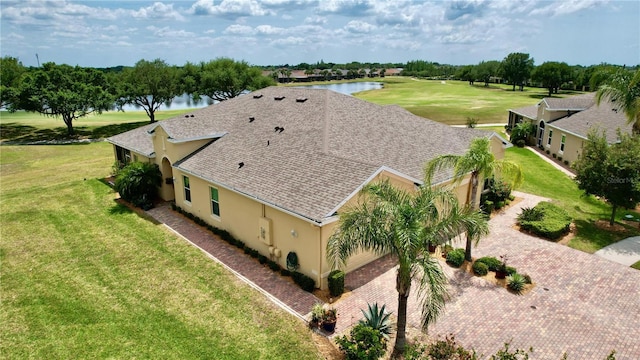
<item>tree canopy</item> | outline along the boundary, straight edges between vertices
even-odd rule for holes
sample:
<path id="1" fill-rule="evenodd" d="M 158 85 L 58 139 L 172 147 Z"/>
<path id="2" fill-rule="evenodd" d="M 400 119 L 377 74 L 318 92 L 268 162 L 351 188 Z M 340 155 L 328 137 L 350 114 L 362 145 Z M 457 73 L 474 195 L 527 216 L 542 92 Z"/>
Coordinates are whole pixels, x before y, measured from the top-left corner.
<path id="1" fill-rule="evenodd" d="M 629 123 L 633 124 L 633 131 L 636 135 L 640 135 L 640 70 L 631 71 L 624 69 L 619 69 L 614 72 L 604 72 L 605 76 L 604 83 L 598 89 L 596 97 L 599 104 L 603 98 L 608 97 L 618 108 L 624 112 L 627 117 Z"/>
<path id="2" fill-rule="evenodd" d="M 551 96 L 553 92 L 557 93 L 562 84 L 570 80 L 572 73 L 570 68 L 565 62 L 546 62 L 534 69 L 531 76 L 533 80 L 541 83 L 543 87 L 548 88 L 548 96 Z"/>
<path id="3" fill-rule="evenodd" d="M 155 113 L 162 104 L 169 104 L 177 96 L 182 94 L 183 90 L 180 84 L 179 70 L 175 67 L 167 65 L 164 60 L 156 59 L 152 61 L 143 60 L 137 62 L 134 67 L 125 69 L 121 75 L 119 84 L 119 94 L 118 105 L 121 107 L 126 104 L 132 104 L 143 108 L 149 117 L 151 123 L 155 122 Z"/>
<path id="4" fill-rule="evenodd" d="M 531 72 L 534 66 L 534 59 L 529 57 L 529 54 L 523 53 L 511 53 L 501 62 L 502 69 L 502 73 L 507 82 L 513 85 L 513 92 L 517 84 L 522 92 L 523 90 L 525 81 L 529 78 Z"/>
<path id="5" fill-rule="evenodd" d="M 193 74 L 186 89 L 197 102 L 203 94 L 214 100 L 221 101 L 236 97 L 248 90 L 252 91 L 276 84 L 274 80 L 267 76 L 263 76 L 261 70 L 256 67 L 250 67 L 248 63 L 244 61 L 238 61 L 228 58 L 218 58 L 207 63 L 203 62 L 196 66 L 188 63 L 185 67 L 186 74 Z M 288 71 L 289 76 L 292 73 Z"/>
<path id="6" fill-rule="evenodd" d="M 74 135 L 73 124 L 74 120 L 92 113 L 99 113 L 113 108 L 115 99 L 113 90 L 106 80 L 105 74 L 92 68 L 73 67 L 66 65 L 57 65 L 53 63 L 45 63 L 42 67 L 29 71 L 24 77 L 20 85 L 16 108 L 39 113 L 48 116 L 56 117 L 60 116 L 66 124 L 68 135 Z"/>
<path id="7" fill-rule="evenodd" d="M 0 58 L 0 107 L 5 107 L 10 110 L 16 110 L 14 104 L 17 99 L 20 82 L 26 70 L 20 61 L 16 58 L 8 56 Z"/>
<path id="8" fill-rule="evenodd" d="M 640 153 L 640 137 L 619 133 L 620 142 L 609 146 L 606 139 L 606 133 L 593 131 L 588 134 L 589 141 L 585 143 L 582 154 L 578 160 L 572 164 L 577 173 L 575 179 L 579 188 L 587 194 L 603 197 L 613 207 L 609 223 L 614 224 L 617 207 L 635 208 L 640 201 L 640 161 L 637 160 Z"/>

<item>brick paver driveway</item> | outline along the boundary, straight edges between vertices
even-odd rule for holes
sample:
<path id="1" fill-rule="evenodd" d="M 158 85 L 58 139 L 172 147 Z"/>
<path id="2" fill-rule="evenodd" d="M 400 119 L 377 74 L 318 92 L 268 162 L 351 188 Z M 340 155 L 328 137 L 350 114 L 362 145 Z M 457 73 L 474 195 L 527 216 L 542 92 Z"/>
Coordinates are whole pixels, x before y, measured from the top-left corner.
<path id="1" fill-rule="evenodd" d="M 495 353 L 507 341 L 511 340 L 512 348 L 534 349 L 530 359 L 560 359 L 565 351 L 571 359 L 604 359 L 612 350 L 616 350 L 616 359 L 640 359 L 640 271 L 579 251 L 520 233 L 512 227 L 521 208 L 533 206 L 544 198 L 516 193 L 525 199 L 490 221 L 491 235 L 474 248 L 474 257 L 508 255 L 510 265 L 531 276 L 536 285 L 530 293 L 520 296 L 443 264 L 450 279 L 452 299 L 447 305 L 444 315 L 429 330 L 430 335 L 454 333 L 459 342 L 486 355 Z M 384 304 L 390 309 L 397 310 L 397 294 L 395 290 L 395 269 L 393 268 L 358 288 L 335 304 L 339 312 L 338 331 L 345 332 L 349 326 L 362 317 L 359 309 L 366 308 L 366 302 Z M 409 326 L 418 328 L 420 324 L 418 302 L 412 297 L 410 301 L 408 318 Z"/>

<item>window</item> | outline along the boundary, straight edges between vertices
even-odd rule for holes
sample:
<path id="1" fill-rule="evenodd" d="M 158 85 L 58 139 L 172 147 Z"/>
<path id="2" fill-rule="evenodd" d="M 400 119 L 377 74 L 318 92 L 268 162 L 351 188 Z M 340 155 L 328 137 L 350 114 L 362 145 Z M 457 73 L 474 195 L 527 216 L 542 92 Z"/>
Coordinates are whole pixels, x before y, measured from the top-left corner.
<path id="1" fill-rule="evenodd" d="M 547 146 L 550 146 L 552 139 L 552 135 L 553 131 L 551 130 L 549 130 L 548 140 L 547 142 Z"/>
<path id="2" fill-rule="evenodd" d="M 211 205 L 211 209 L 212 215 L 220 217 L 220 210 L 218 196 L 218 189 L 211 187 L 210 189 Z"/>
<path id="3" fill-rule="evenodd" d="M 185 201 L 190 202 L 191 202 L 191 195 L 189 179 L 187 176 L 183 176 Z"/>
<path id="4" fill-rule="evenodd" d="M 123 148 L 119 146 L 116 146 L 116 155 L 118 162 L 124 166 L 124 165 L 128 165 L 131 161 L 131 154 L 130 150 Z"/>
<path id="5" fill-rule="evenodd" d="M 565 147 L 566 136 L 563 134 L 561 138 L 561 141 L 560 152 L 563 152 Z"/>

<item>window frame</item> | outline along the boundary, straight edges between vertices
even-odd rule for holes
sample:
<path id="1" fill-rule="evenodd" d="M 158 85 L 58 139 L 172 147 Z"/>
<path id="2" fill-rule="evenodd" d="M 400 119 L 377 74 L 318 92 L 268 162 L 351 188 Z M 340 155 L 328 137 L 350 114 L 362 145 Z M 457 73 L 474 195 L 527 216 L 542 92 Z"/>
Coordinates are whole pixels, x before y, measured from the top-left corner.
<path id="1" fill-rule="evenodd" d="M 212 186 L 210 186 L 210 208 L 212 217 L 219 219 L 220 217 L 220 206 L 219 193 L 219 189 Z M 215 200 L 214 197 L 214 191 L 215 193 Z M 217 213 L 216 211 L 217 208 Z"/>
<path id="2" fill-rule="evenodd" d="M 566 135 L 564 134 L 562 134 L 561 139 L 561 141 L 559 153 L 563 153 L 565 148 L 566 140 Z"/>
<path id="3" fill-rule="evenodd" d="M 547 142 L 547 147 L 550 147 L 551 146 L 553 130 L 551 129 L 549 129 L 548 137 Z"/>
<path id="4" fill-rule="evenodd" d="M 189 177 L 185 175 L 183 175 L 183 180 L 184 196 L 185 202 L 190 203 L 191 203 L 191 190 Z"/>

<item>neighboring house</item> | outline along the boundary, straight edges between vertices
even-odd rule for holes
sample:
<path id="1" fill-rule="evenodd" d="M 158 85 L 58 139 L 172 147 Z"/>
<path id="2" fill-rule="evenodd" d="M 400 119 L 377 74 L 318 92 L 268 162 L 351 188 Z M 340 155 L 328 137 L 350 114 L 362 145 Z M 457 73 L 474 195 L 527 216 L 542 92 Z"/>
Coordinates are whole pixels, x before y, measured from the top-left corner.
<path id="1" fill-rule="evenodd" d="M 329 236 L 333 233 L 341 210 L 358 199 L 360 189 L 368 183 L 384 179 L 404 188 L 413 189 L 422 184 L 424 164 L 441 154 L 464 154 L 473 138 L 485 136 L 492 139 L 492 149 L 498 158 L 503 157 L 505 145 L 496 134 L 475 129 L 455 128 L 416 116 L 398 106 L 380 106 L 349 96 L 326 90 L 283 87 L 270 87 L 201 109 L 189 114 L 145 126 L 109 138 L 117 160 L 125 162 L 137 159 L 158 164 L 165 180 L 160 190 L 163 200 L 174 200 L 178 206 L 217 227 L 228 231 L 251 247 L 270 257 L 284 267 L 288 252 L 296 252 L 300 263 L 300 271 L 313 278 L 322 289 L 327 287 L 326 279 L 330 269 L 326 259 L 326 247 Z M 350 258 L 348 272 L 377 258 L 375 254 L 363 253 Z M 455 191 L 462 202 L 468 198 L 468 178 Z M 437 183 L 445 183 L 452 174 L 441 173 L 436 176 Z"/>
<path id="2" fill-rule="evenodd" d="M 614 104 L 604 98 L 599 106 L 595 99 L 595 93 L 588 93 L 565 98 L 545 98 L 536 105 L 522 108 L 509 110 L 508 127 L 510 129 L 520 122 L 529 121 L 535 125 L 535 133 L 534 138 L 536 146 L 544 150 L 548 150 L 550 154 L 570 163 L 578 159 L 582 152 L 589 131 L 593 129 L 606 130 L 607 140 L 611 145 L 619 140 L 617 134 L 618 129 L 624 133 L 631 133 L 632 129 L 631 124 L 627 124 L 627 119 L 624 113 L 616 108 Z"/>

